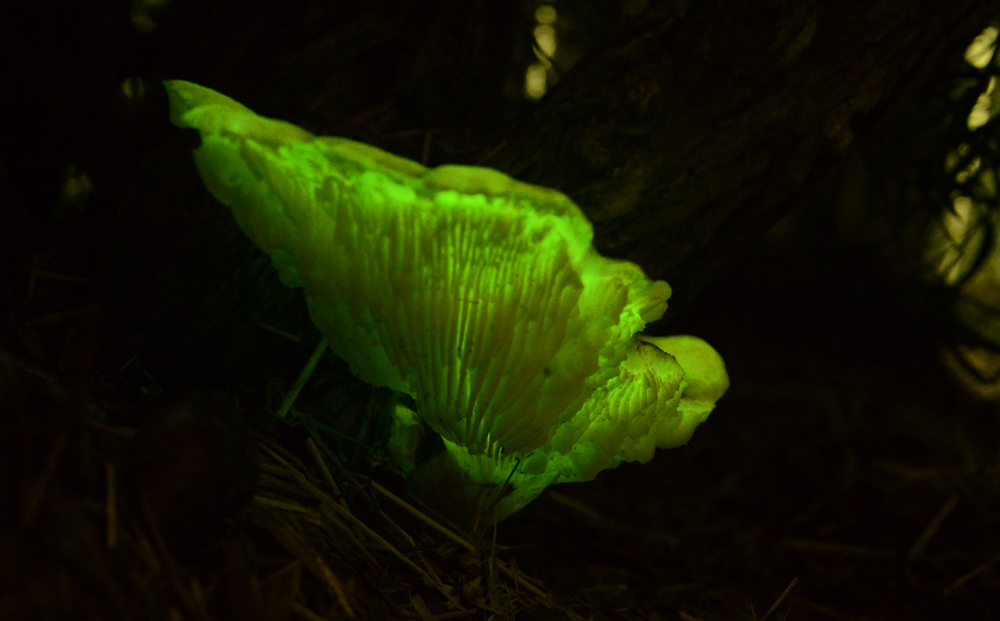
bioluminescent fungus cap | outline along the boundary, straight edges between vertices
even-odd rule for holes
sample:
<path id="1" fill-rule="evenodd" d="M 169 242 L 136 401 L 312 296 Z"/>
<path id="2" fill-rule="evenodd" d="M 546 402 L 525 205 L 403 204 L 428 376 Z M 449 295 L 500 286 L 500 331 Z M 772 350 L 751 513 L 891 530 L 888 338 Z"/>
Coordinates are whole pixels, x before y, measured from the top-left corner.
<path id="1" fill-rule="evenodd" d="M 610 446 L 650 425 L 622 423 L 605 442 L 586 432 L 584 418 L 598 418 L 591 400 L 621 398 L 646 403 L 656 391 L 621 388 L 627 374 L 647 376 L 626 360 L 648 346 L 633 338 L 647 323 L 661 317 L 671 290 L 666 282 L 649 280 L 636 264 L 602 257 L 592 247 L 593 228 L 578 207 L 559 191 L 519 182 L 497 171 L 481 167 L 445 166 L 431 169 L 364 144 L 341 138 L 317 137 L 289 123 L 258 116 L 244 106 L 212 90 L 186 81 L 166 81 L 174 124 L 199 130 L 203 142 L 195 151 L 195 161 L 210 193 L 230 208 L 243 231 L 270 256 L 285 285 L 304 287 L 312 320 L 330 340 L 332 348 L 361 380 L 411 395 L 423 420 L 442 437 L 452 453 L 499 467 L 509 458 L 538 453 L 569 454 L 574 441 L 589 442 L 614 455 L 633 450 Z M 685 374 L 678 366 L 656 398 L 679 401 Z M 473 479 L 482 479 L 483 465 L 467 466 Z M 625 421 L 628 404 L 623 402 L 614 415 Z"/>

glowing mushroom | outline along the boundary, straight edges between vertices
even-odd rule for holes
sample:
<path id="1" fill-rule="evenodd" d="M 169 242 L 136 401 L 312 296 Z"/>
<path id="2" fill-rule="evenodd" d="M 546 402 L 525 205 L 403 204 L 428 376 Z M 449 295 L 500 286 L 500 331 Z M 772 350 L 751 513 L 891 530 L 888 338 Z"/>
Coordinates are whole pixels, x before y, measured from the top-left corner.
<path id="1" fill-rule="evenodd" d="M 591 247 L 592 227 L 575 203 L 555 190 L 521 183 L 497 171 L 480 167 L 446 166 L 431 169 L 352 140 L 315 136 L 291 124 L 259 116 L 226 96 L 189 82 L 167 81 L 173 123 L 200 131 L 202 143 L 193 153 L 208 190 L 232 211 L 241 228 L 271 258 L 285 285 L 304 287 L 311 318 L 359 379 L 413 396 L 421 419 L 445 440 L 446 453 L 418 470 L 415 487 L 428 497 L 448 483 L 449 501 L 466 506 L 463 518 L 503 517 L 523 507 L 551 482 L 591 479 L 598 471 L 622 461 L 648 461 L 654 448 L 684 444 L 728 385 L 722 360 L 702 340 L 691 340 L 712 353 L 690 368 L 655 345 L 636 339 L 636 334 L 663 314 L 671 290 L 665 281 L 650 281 L 636 264 L 602 257 Z M 699 407 L 686 407 L 686 391 L 697 385 Z"/>

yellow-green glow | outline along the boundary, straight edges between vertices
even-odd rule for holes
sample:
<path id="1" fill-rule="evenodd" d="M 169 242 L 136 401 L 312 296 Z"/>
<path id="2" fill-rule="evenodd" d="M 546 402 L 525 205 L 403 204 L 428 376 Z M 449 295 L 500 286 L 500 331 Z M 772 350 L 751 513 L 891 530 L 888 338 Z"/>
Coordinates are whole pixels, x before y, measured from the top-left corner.
<path id="1" fill-rule="evenodd" d="M 986 91 L 980 94 L 969 115 L 967 121 L 969 129 L 974 130 L 986 124 L 991 117 L 993 109 L 993 101 L 996 85 L 996 78 L 991 78 L 988 84 Z"/>
<path id="2" fill-rule="evenodd" d="M 999 30 L 996 27 L 990 26 L 974 39 L 973 43 L 968 47 L 965 53 L 965 58 L 966 62 L 975 67 L 981 69 L 987 66 L 992 59 L 996 49 L 996 42 Z"/>
<path id="3" fill-rule="evenodd" d="M 985 241 L 985 227 L 979 225 L 983 214 L 983 208 L 970 197 L 958 195 L 953 198 L 952 209 L 943 213 L 940 221 L 929 228 L 926 251 L 926 258 L 946 284 L 953 285 L 968 272 L 974 264 L 980 248 Z"/>
<path id="4" fill-rule="evenodd" d="M 519 509 L 551 482 L 584 479 L 623 460 L 649 460 L 655 447 L 684 443 L 707 412 L 689 415 L 678 408 L 684 400 L 685 372 L 671 356 L 633 337 L 664 312 L 671 288 L 664 281 L 652 281 L 633 263 L 601 257 L 592 247 L 592 227 L 578 207 L 557 191 L 517 181 L 493 169 L 448 165 L 432 169 L 352 140 L 315 136 L 291 124 L 259 116 L 228 97 L 193 83 L 167 81 L 174 123 L 199 130 L 203 142 L 193 155 L 208 190 L 231 210 L 242 229 L 271 258 L 285 284 L 304 287 L 311 318 L 359 379 L 413 396 L 420 417 L 443 438 L 465 476 L 478 485 L 503 485 L 512 463 L 526 463 L 513 482 L 521 491 L 506 498 L 503 515 Z"/>
<path id="5" fill-rule="evenodd" d="M 999 30 L 995 26 L 990 26 L 977 36 L 967 49 L 965 55 L 965 59 L 967 63 L 979 69 L 985 68 L 994 57 Z M 996 78 L 991 78 L 985 92 L 981 93 L 968 117 L 967 122 L 969 129 L 975 130 L 987 123 L 994 112 L 993 98 L 996 85 Z"/>
<path id="6" fill-rule="evenodd" d="M 555 54 L 556 48 L 556 31 L 551 25 L 541 24 L 534 29 L 534 36 L 539 49 L 545 57 L 550 58 Z"/>
<path id="7" fill-rule="evenodd" d="M 550 4 L 543 4 L 537 8 L 534 14 L 537 22 L 543 25 L 551 25 L 557 20 L 557 12 L 554 6 Z"/>
<path id="8" fill-rule="evenodd" d="M 556 30 L 553 25 L 557 18 L 556 8 L 549 4 L 543 4 L 536 9 L 535 16 L 537 24 L 533 32 L 535 43 L 535 55 L 538 61 L 528 66 L 525 73 L 525 96 L 530 99 L 539 99 L 544 96 L 548 86 L 549 70 L 552 65 L 552 59 L 556 53 L 557 45 Z"/>
<path id="9" fill-rule="evenodd" d="M 525 95 L 530 99 L 539 99 L 544 96 L 547 89 L 547 70 L 545 65 L 541 64 L 531 64 L 526 71 L 525 80 Z"/>

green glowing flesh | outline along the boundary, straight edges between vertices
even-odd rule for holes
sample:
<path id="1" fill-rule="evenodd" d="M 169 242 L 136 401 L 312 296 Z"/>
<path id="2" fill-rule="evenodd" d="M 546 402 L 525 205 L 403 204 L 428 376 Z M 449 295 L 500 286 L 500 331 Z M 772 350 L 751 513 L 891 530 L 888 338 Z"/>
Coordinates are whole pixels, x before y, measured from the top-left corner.
<path id="1" fill-rule="evenodd" d="M 629 424 L 620 406 L 595 405 L 594 399 L 624 399 L 637 406 L 659 400 L 684 441 L 693 427 L 676 422 L 684 372 L 670 368 L 666 380 L 649 380 L 646 371 L 625 372 L 626 357 L 639 350 L 634 335 L 662 315 L 671 290 L 666 282 L 649 280 L 636 264 L 603 258 L 591 247 L 592 227 L 577 206 L 558 191 L 521 183 L 495 170 L 448 165 L 433 169 L 348 139 L 317 137 L 289 123 L 262 117 L 223 95 L 186 81 L 166 82 L 175 124 L 198 129 L 203 140 L 194 157 L 209 192 L 230 208 L 243 231 L 271 257 L 285 284 L 304 287 L 313 321 L 360 379 L 414 396 L 421 417 L 458 452 L 470 456 L 458 462 L 475 481 L 489 481 L 507 474 L 505 457 L 526 457 L 535 451 L 536 484 L 553 468 L 564 472 L 554 479 L 577 480 L 628 456 L 637 433 L 651 434 L 657 415 L 648 413 L 641 424 Z M 646 448 L 636 450 L 634 459 L 648 459 Z M 625 389 L 625 375 L 640 383 Z M 614 428 L 602 438 L 601 428 Z"/>

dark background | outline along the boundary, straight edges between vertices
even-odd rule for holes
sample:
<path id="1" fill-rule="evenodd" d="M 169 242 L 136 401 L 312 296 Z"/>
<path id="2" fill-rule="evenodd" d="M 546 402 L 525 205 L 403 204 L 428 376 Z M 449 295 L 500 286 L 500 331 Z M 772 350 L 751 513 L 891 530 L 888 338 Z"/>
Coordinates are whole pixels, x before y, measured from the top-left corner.
<path id="1" fill-rule="evenodd" d="M 745 2 L 556 2 L 560 43 L 549 93 L 538 103 L 524 98 L 520 85 L 532 52 L 533 3 L 479 1 L 270 2 L 70 3 L 54 0 L 0 8 L 0 304 L 5 368 L 34 369 L 66 388 L 58 408 L 102 408 L 101 423 L 147 429 L 164 417 L 162 406 L 206 388 L 237 396 L 241 419 L 273 438 L 297 437 L 269 415 L 320 336 L 307 317 L 300 293 L 283 289 L 269 264 L 202 187 L 188 154 L 193 139 L 169 125 L 161 79 L 184 79 L 211 86 L 262 114 L 292 121 L 313 132 L 355 138 L 421 162 L 487 165 L 569 194 L 594 222 L 600 252 L 634 261 L 675 289 L 668 316 L 651 332 L 697 334 L 716 346 L 727 362 L 733 386 L 688 446 L 603 474 L 593 483 L 559 487 L 501 525 L 497 535 L 523 567 L 562 597 L 580 597 L 597 617 L 759 619 L 795 577 L 799 581 L 772 616 L 793 619 L 989 619 L 999 614 L 1000 437 L 995 403 L 973 400 L 945 371 L 940 353 L 964 335 L 949 311 L 956 292 L 927 277 L 920 253 L 923 227 L 947 208 L 952 187 L 942 159 L 961 139 L 975 88 L 955 95 L 957 81 L 986 82 L 962 62 L 962 52 L 999 8 L 987 1 Z M 63 475 L 45 459 L 63 416 L 14 417 L 14 404 L 36 403 L 24 397 L 1 403 L 5 474 L 4 575 L 56 593 L 57 565 L 78 554 L 70 535 L 13 527 L 38 477 Z M 301 405 L 334 428 L 369 439 L 379 436 L 348 404 L 373 398 L 328 354 Z M 370 469 L 373 461 L 336 438 L 329 440 L 351 469 Z M 260 328 L 260 322 L 301 337 L 298 344 Z M 66 587 L 60 605 L 72 611 L 76 591 Z M 99 478 L 65 485 L 99 491 Z M 938 514 L 943 519 L 925 544 L 919 541 Z M 13 565 L 33 555 L 32 572 Z"/>

